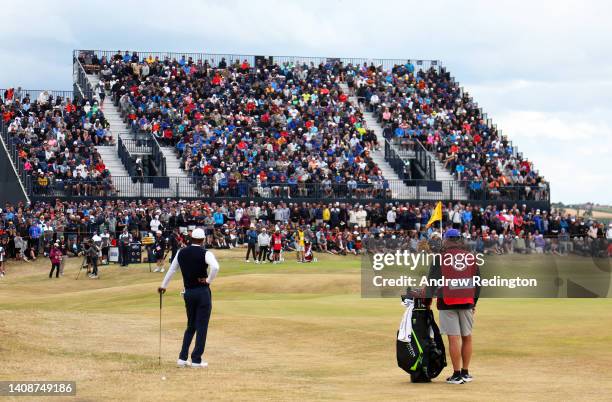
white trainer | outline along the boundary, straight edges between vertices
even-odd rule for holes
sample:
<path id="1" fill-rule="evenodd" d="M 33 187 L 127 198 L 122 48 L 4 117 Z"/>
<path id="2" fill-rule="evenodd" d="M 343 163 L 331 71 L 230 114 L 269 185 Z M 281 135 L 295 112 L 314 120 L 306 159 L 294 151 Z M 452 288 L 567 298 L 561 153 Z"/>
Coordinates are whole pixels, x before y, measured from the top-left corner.
<path id="1" fill-rule="evenodd" d="M 161 270 L 162 273 L 166 271 L 165 270 L 163 267 Z"/>
<path id="2" fill-rule="evenodd" d="M 180 359 L 178 359 L 177 362 L 177 367 L 182 368 L 186 367 L 191 365 L 189 361 Z"/>
<path id="3" fill-rule="evenodd" d="M 202 359 L 201 363 L 191 363 L 191 368 L 204 368 L 208 367 L 208 362 L 207 362 L 203 360 Z"/>
<path id="4" fill-rule="evenodd" d="M 157 268 L 152 271 L 154 272 L 160 272 L 159 268 Z"/>

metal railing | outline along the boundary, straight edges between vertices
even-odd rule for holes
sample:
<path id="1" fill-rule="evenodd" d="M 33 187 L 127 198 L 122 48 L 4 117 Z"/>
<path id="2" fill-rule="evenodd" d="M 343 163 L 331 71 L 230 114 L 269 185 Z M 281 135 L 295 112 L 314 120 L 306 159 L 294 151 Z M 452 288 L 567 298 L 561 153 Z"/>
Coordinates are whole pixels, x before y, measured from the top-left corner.
<path id="1" fill-rule="evenodd" d="M 118 148 L 117 146 L 118 155 L 121 161 L 129 175 L 133 177 L 136 176 L 135 157 L 131 153 L 129 149 L 126 145 L 126 140 L 119 137 L 117 141 Z"/>
<path id="2" fill-rule="evenodd" d="M 129 153 L 133 155 L 138 154 L 151 154 L 155 145 L 155 142 L 153 138 L 144 138 L 140 139 L 138 138 L 134 139 L 128 138 L 120 138 L 121 142 L 124 147 Z"/>
<path id="3" fill-rule="evenodd" d="M 390 142 L 390 145 L 395 151 L 398 156 L 405 159 L 412 159 L 416 157 L 415 148 L 415 143 L 412 138 L 404 137 L 400 138 L 394 137 L 386 141 Z"/>
<path id="4" fill-rule="evenodd" d="M 42 187 L 35 182 L 28 182 L 28 192 L 34 198 L 74 197 L 103 198 L 174 198 L 191 199 L 198 198 L 281 199 L 319 199 L 368 200 L 450 201 L 497 202 L 542 201 L 549 202 L 549 189 L 535 186 L 511 186 L 490 190 L 474 182 L 448 180 L 444 181 L 428 180 L 386 180 L 382 183 L 333 184 L 315 183 L 270 183 L 258 184 L 251 181 L 216 183 L 209 177 L 169 177 L 149 176 L 139 177 L 113 176 L 112 186 L 92 185 L 87 189 L 74 183 L 57 180 L 51 182 L 48 186 Z"/>
<path id="5" fill-rule="evenodd" d="M 394 170 L 400 179 L 409 179 L 411 175 L 410 175 L 409 171 L 410 167 L 410 163 L 409 159 L 401 156 L 400 155 L 397 150 L 396 147 L 391 144 L 389 140 L 385 139 L 385 159 L 387 162 Z"/>
<path id="6" fill-rule="evenodd" d="M 24 98 L 29 97 L 30 101 L 33 102 L 37 101 L 40 94 L 44 92 L 56 99 L 59 97 L 63 99 L 68 99 L 72 100 L 74 97 L 74 92 L 70 90 L 59 90 L 37 89 L 23 89 L 18 87 L 16 88 L 12 88 L 14 91 L 13 96 L 13 100 L 17 100 L 22 101 Z M 0 97 L 4 98 L 5 93 L 9 88 L 0 88 Z"/>
<path id="7" fill-rule="evenodd" d="M 161 146 L 155 137 L 155 136 L 150 133 L 141 130 L 135 125 L 131 123 L 130 128 L 131 132 L 137 137 L 134 139 L 123 139 L 126 150 L 130 150 L 130 146 L 133 146 L 133 151 L 129 151 L 131 154 L 140 153 L 150 154 L 152 159 L 153 164 L 156 171 L 156 176 L 166 176 L 167 174 L 166 158 L 161 150 Z M 123 110 L 121 106 L 116 99 L 113 99 L 119 109 L 121 115 L 125 120 L 128 111 Z M 142 152 L 146 149 L 141 145 L 146 144 L 147 152 Z"/>
<path id="8" fill-rule="evenodd" d="M 75 86 L 75 90 L 79 90 L 77 92 L 82 99 L 86 99 L 92 101 L 95 96 L 95 92 L 87 76 L 85 69 L 77 57 L 73 57 L 73 79 Z"/>
<path id="9" fill-rule="evenodd" d="M 152 148 L 151 146 L 152 151 L 151 153 L 153 162 L 156 170 L 157 170 L 157 176 L 166 176 L 167 174 L 166 158 L 163 153 L 160 145 L 156 138 L 151 134 L 152 143 Z"/>
<path id="10" fill-rule="evenodd" d="M 162 61 L 167 59 L 180 61 L 183 58 L 198 63 L 207 61 L 212 65 L 218 65 L 223 58 L 228 65 L 246 60 L 253 67 L 256 63 L 256 58 L 262 57 L 269 61 L 271 57 L 273 62 L 281 65 L 286 63 L 293 64 L 316 64 L 339 61 L 346 65 L 350 64 L 355 65 L 361 65 L 365 63 L 369 65 L 381 66 L 385 69 L 391 69 L 393 66 L 410 63 L 414 65 L 416 70 L 425 70 L 431 68 L 440 68 L 443 64 L 438 60 L 432 60 L 410 59 L 406 58 L 400 59 L 349 57 L 296 56 L 255 55 L 237 54 L 225 54 L 194 52 L 169 52 L 147 51 L 140 51 L 128 50 L 130 56 L 135 51 L 141 61 L 149 57 L 154 59 L 157 58 Z M 110 61 L 117 53 L 117 50 L 88 50 L 82 49 L 73 51 L 73 56 L 76 61 L 80 54 L 94 54 L 100 59 L 105 58 Z M 123 57 L 126 51 L 119 51 Z"/>
<path id="11" fill-rule="evenodd" d="M 428 180 L 436 180 L 436 175 L 435 162 L 430 155 L 423 145 L 418 139 L 414 138 L 415 151 L 415 155 L 417 163 L 423 171 L 424 177 Z"/>

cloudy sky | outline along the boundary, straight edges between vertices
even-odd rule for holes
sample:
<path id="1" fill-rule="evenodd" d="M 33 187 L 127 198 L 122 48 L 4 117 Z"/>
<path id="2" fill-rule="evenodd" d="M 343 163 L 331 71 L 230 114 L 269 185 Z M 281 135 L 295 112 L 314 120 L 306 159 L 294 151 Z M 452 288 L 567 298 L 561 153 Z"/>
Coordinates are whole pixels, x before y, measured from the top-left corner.
<path id="1" fill-rule="evenodd" d="M 157 2 L 153 1 L 9 1 L 4 3 L 0 30 L 0 87 L 13 86 L 36 89 L 72 89 L 71 49 L 122 49 L 224 53 L 440 59 L 505 133 L 551 182 L 553 201 L 612 203 L 612 25 L 608 22 L 612 11 L 612 2 L 602 1 L 406 1 L 308 0 L 206 1 Z"/>

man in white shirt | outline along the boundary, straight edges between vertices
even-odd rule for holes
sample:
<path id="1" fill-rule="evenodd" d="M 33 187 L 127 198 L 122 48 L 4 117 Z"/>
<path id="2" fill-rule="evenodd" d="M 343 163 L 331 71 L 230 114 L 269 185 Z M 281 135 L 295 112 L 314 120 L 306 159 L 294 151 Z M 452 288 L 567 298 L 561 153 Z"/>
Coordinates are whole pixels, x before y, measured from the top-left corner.
<path id="1" fill-rule="evenodd" d="M 358 210 L 356 214 L 357 224 L 362 228 L 366 227 L 367 223 L 367 212 L 364 210 L 363 205 L 360 205 Z"/>
<path id="2" fill-rule="evenodd" d="M 159 229 L 161 225 L 161 223 L 159 219 L 159 215 L 155 215 L 152 220 L 151 218 L 150 224 L 150 228 L 152 233 L 156 233 Z"/>
<path id="3" fill-rule="evenodd" d="M 261 228 L 261 232 L 258 236 L 259 254 L 258 259 L 256 259 L 256 263 L 265 263 L 267 257 L 271 239 L 270 235 L 267 232 L 266 228 Z"/>
<path id="4" fill-rule="evenodd" d="M 219 272 L 219 265 L 213 253 L 205 249 L 202 244 L 206 236 L 204 230 L 196 227 L 191 234 L 191 245 L 179 250 L 158 290 L 161 294 L 165 293 L 167 287 L 172 277 L 180 266 L 185 290 L 184 295 L 187 317 L 187 327 L 184 334 L 182 346 L 177 363 L 178 367 L 204 368 L 208 366 L 207 362 L 201 359 L 205 348 L 207 333 L 212 307 L 210 285 Z M 194 347 L 191 354 L 191 365 L 188 361 L 189 350 L 194 334 L 196 337 Z"/>
<path id="5" fill-rule="evenodd" d="M 397 215 L 396 211 L 396 207 L 392 207 L 387 213 L 387 223 L 389 228 L 395 229 L 396 227 L 396 219 Z"/>

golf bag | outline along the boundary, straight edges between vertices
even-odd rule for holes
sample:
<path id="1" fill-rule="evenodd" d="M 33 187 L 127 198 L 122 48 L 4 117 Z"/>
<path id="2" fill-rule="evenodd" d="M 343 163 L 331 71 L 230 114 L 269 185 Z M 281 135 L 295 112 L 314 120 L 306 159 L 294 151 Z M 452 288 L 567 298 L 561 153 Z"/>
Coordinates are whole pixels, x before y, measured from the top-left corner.
<path id="1" fill-rule="evenodd" d="M 438 327 L 434 319 L 433 313 L 428 307 L 423 298 L 404 299 L 404 304 L 407 308 L 405 319 L 410 321 L 403 332 L 401 327 L 396 340 L 396 353 L 398 366 L 410 374 L 411 382 L 429 382 L 440 374 L 443 369 L 447 365 L 444 344 Z M 406 328 L 410 328 L 411 323 L 410 335 L 404 333 Z M 404 340 L 399 340 L 401 334 Z M 406 324 L 402 320 L 402 325 Z"/>

